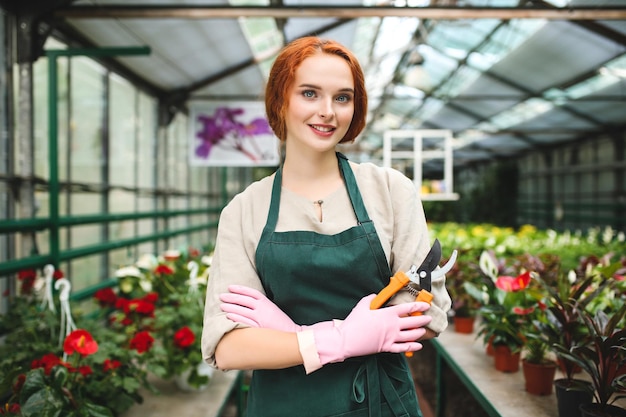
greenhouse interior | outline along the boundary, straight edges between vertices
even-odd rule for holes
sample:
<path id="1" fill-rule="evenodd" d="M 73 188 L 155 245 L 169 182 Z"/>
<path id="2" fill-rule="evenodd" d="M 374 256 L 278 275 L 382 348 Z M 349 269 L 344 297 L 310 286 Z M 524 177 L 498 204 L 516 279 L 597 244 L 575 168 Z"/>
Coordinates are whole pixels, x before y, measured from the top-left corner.
<path id="1" fill-rule="evenodd" d="M 336 41 L 354 53 L 362 69 L 367 93 L 366 125 L 355 140 L 336 147 L 350 162 L 394 169 L 412 180 L 425 214 L 429 246 L 441 245 L 440 269 L 445 269 L 445 288 L 451 299 L 445 331 L 422 342 L 422 349 L 406 359 L 421 411 L 414 415 L 362 409 L 373 400 L 354 399 L 355 411 L 341 416 L 579 417 L 626 417 L 626 0 L 123 0 L 0 0 L 0 96 L 0 396 L 0 415 L 27 417 L 119 416 L 242 417 L 248 415 L 255 373 L 249 368 L 220 370 L 208 364 L 201 351 L 204 311 L 222 210 L 250 185 L 276 173 L 283 157 L 276 135 L 255 128 L 266 121 L 264 90 L 277 54 L 290 42 L 308 35 Z M 285 415 L 318 417 L 313 402 Z M 541 369 L 548 372 L 535 388 L 530 378 Z M 218 126 L 225 136 L 211 137 Z"/>

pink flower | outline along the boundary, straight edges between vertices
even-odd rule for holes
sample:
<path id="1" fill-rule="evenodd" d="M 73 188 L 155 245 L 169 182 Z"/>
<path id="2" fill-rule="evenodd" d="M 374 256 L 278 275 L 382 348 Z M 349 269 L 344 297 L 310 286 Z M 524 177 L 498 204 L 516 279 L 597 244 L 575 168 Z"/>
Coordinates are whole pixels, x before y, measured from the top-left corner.
<path id="1" fill-rule="evenodd" d="M 515 277 L 509 276 L 499 276 L 495 282 L 495 286 L 500 289 L 507 292 L 516 292 L 525 289 L 529 285 L 531 278 L 530 272 L 526 272 Z"/>

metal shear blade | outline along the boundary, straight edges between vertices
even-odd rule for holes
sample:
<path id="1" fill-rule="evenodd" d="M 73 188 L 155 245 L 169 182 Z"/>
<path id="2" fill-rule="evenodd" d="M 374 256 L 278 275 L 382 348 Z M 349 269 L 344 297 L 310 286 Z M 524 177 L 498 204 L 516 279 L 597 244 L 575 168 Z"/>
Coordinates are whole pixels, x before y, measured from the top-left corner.
<path id="1" fill-rule="evenodd" d="M 436 238 L 433 245 L 421 265 L 418 267 L 413 266 L 407 274 L 411 282 L 418 285 L 419 289 L 423 289 L 430 292 L 432 287 L 431 283 L 433 278 L 437 278 L 447 273 L 453 266 L 456 260 L 457 252 L 455 249 L 450 258 L 446 264 L 440 268 L 437 268 L 441 259 L 441 246 L 439 241 Z"/>

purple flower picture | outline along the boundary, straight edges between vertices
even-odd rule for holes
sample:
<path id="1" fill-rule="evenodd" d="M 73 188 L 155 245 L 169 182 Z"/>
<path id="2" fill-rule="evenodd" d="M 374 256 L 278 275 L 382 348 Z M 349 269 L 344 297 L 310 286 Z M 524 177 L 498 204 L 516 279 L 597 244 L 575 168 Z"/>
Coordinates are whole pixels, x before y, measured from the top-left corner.
<path id="1" fill-rule="evenodd" d="M 259 102 L 215 103 L 198 102 L 191 110 L 192 131 L 193 136 L 189 162 L 194 165 L 229 166 L 272 166 L 279 164 L 278 148 L 279 144 L 269 125 L 265 116 L 263 103 Z"/>

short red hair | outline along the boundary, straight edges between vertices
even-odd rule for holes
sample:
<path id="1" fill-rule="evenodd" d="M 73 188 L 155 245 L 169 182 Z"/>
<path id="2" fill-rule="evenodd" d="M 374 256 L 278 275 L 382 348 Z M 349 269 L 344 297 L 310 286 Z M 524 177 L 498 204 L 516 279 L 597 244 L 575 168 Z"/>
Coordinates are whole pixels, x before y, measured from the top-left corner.
<path id="1" fill-rule="evenodd" d="M 345 135 L 339 143 L 353 142 L 365 126 L 367 110 L 367 97 L 363 72 L 355 56 L 347 48 L 335 41 L 310 36 L 300 38 L 291 42 L 281 50 L 271 69 L 265 93 L 265 104 L 268 121 L 276 136 L 283 142 L 286 138 L 285 114 L 288 104 L 289 92 L 295 80 L 295 73 L 297 69 L 305 59 L 319 53 L 324 53 L 339 56 L 347 62 L 352 72 L 354 84 L 354 114 L 349 128 Z"/>

